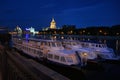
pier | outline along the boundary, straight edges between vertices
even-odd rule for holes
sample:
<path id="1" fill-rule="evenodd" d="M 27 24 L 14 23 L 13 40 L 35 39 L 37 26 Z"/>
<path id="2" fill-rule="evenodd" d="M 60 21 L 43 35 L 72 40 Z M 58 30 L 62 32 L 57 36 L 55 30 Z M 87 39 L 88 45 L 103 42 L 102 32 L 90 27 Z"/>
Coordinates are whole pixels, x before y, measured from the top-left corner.
<path id="1" fill-rule="evenodd" d="M 31 59 L 27 59 L 16 52 L 17 51 L 11 50 L 7 50 L 7 49 L 3 47 L 3 48 L 0 49 L 0 74 L 1 72 L 0 78 L 1 78 L 0 80 L 69 80 L 68 78 L 52 70 L 41 64 L 39 64 L 33 60 Z"/>

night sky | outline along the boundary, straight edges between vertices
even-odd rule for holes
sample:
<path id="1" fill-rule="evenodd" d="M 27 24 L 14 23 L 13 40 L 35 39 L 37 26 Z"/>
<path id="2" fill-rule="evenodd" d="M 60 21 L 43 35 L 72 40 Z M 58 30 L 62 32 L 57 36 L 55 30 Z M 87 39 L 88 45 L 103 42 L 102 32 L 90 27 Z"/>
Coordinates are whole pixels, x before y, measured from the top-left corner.
<path id="1" fill-rule="evenodd" d="M 76 25 L 77 28 L 82 28 L 90 26 L 110 26 L 120 24 L 120 0 L 0 0 L 0 26 L 4 26 L 8 27 L 12 29 L 16 27 L 16 25 L 18 25 L 23 29 L 26 27 L 31 27 L 31 26 L 37 29 L 40 29 L 49 26 L 52 18 L 54 17 L 57 27 L 61 27 L 61 26 L 66 24 L 69 25 Z"/>

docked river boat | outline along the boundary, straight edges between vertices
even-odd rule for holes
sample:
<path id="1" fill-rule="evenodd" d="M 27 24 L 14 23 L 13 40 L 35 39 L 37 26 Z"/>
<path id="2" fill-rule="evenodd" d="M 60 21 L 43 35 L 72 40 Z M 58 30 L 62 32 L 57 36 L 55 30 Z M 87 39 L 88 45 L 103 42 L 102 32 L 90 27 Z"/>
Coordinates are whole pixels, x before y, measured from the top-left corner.
<path id="1" fill-rule="evenodd" d="M 76 51 L 77 52 L 86 52 L 87 56 L 87 59 L 90 60 L 95 60 L 97 58 L 97 54 L 95 54 L 95 50 L 92 49 L 87 47 L 83 47 L 80 42 L 81 41 L 75 40 L 63 40 L 62 42 L 65 47 L 68 47 Z"/>
<path id="2" fill-rule="evenodd" d="M 109 60 L 107 59 L 112 60 L 117 60 L 118 59 L 116 55 L 115 54 L 113 49 L 108 47 L 107 44 L 99 43 L 85 42 L 81 42 L 82 47 L 84 48 L 88 47 L 86 48 L 90 48 L 94 50 L 95 52 L 96 55 L 97 53 L 98 58 L 104 59 Z"/>
<path id="3" fill-rule="evenodd" d="M 40 60 L 46 60 L 51 62 L 60 64 L 69 66 L 73 65 L 77 65 L 84 66 L 87 64 L 87 51 L 83 50 L 85 51 L 81 50 L 77 51 L 73 49 L 67 48 L 66 48 L 63 46 L 61 41 L 56 40 L 52 40 L 38 39 L 29 38 L 27 39 L 14 38 L 12 39 L 13 43 L 13 47 L 19 49 L 17 50 L 21 50 L 23 53 L 28 55 L 34 58 L 36 58 Z"/>
<path id="4" fill-rule="evenodd" d="M 113 49 L 108 47 L 107 44 L 99 43 L 86 42 L 82 42 L 77 40 L 63 40 L 63 44 L 66 46 L 78 51 L 78 50 L 82 50 L 85 51 L 83 50 L 87 51 L 88 55 L 88 59 L 93 59 L 91 60 L 96 59 L 100 59 L 109 60 L 107 59 L 112 60 L 117 60 L 118 59 L 116 55 L 115 54 Z"/>

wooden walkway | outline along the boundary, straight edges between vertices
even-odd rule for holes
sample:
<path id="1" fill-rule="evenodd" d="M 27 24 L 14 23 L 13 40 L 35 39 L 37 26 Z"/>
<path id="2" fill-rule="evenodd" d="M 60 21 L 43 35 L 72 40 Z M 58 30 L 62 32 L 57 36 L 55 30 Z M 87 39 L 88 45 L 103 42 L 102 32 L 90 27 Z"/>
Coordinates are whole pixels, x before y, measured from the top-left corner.
<path id="1" fill-rule="evenodd" d="M 0 73 L 0 80 L 2 80 L 1 70 Z"/>
<path id="2" fill-rule="evenodd" d="M 1 68 L 1 63 L 0 66 L 0 80 L 2 80 Z M 0 51 L 3 50 L 3 47 L 0 43 Z"/>

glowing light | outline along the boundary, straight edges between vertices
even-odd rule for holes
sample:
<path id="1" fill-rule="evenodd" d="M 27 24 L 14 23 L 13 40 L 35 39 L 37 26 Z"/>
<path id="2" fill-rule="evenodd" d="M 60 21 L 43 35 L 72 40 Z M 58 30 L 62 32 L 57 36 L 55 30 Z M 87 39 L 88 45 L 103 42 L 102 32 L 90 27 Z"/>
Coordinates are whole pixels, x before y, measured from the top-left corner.
<path id="1" fill-rule="evenodd" d="M 85 32 L 85 30 L 82 31 Z"/>
<path id="2" fill-rule="evenodd" d="M 83 56 L 87 56 L 87 53 L 83 53 Z"/>
<path id="3" fill-rule="evenodd" d="M 64 39 L 63 35 L 61 38 L 62 39 Z"/>
<path id="4" fill-rule="evenodd" d="M 102 31 L 103 30 L 99 30 L 100 34 Z"/>
<path id="5" fill-rule="evenodd" d="M 50 29 L 56 29 L 56 23 L 53 17 L 52 20 L 50 24 L 51 24 L 50 27 Z"/>
<path id="6" fill-rule="evenodd" d="M 116 35 L 119 35 L 119 33 L 116 33 Z"/>
<path id="7" fill-rule="evenodd" d="M 38 31 L 35 31 L 35 28 L 31 27 L 32 28 L 24 28 L 28 31 L 29 31 L 34 34 L 38 34 Z"/>

